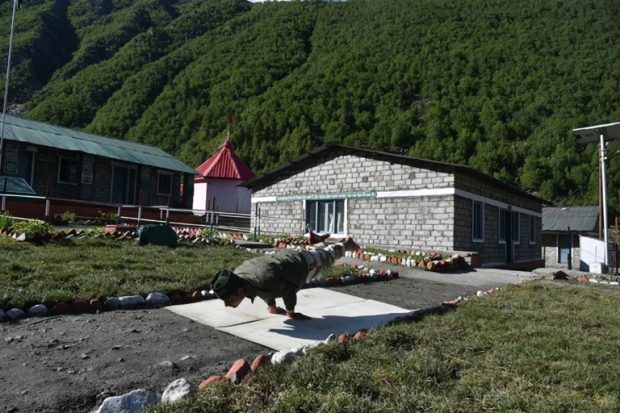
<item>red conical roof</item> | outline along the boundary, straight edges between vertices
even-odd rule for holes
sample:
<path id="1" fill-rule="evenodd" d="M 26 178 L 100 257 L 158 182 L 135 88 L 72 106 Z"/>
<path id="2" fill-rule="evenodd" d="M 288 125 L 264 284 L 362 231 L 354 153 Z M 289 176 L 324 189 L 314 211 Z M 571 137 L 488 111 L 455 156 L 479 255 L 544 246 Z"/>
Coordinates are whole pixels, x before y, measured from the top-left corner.
<path id="1" fill-rule="evenodd" d="M 228 179 L 241 180 L 248 180 L 256 177 L 253 173 L 241 159 L 234 153 L 230 141 L 227 139 L 220 150 L 210 158 L 195 169 L 201 176 L 194 178 L 197 180 L 202 180 L 206 178 Z"/>

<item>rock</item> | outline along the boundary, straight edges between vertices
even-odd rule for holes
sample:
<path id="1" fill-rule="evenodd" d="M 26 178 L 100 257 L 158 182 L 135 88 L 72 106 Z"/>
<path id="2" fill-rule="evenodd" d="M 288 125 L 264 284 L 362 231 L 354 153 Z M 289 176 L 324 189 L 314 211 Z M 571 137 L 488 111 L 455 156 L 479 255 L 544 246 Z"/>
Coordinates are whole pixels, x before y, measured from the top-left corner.
<path id="1" fill-rule="evenodd" d="M 442 306 L 449 308 L 453 308 L 457 307 L 460 302 L 460 301 L 457 297 L 457 299 L 445 301 L 442 302 Z"/>
<path id="2" fill-rule="evenodd" d="M 567 274 L 564 272 L 560 270 L 561 271 L 554 272 L 553 275 L 553 279 L 556 280 L 566 280 L 569 278 Z"/>
<path id="3" fill-rule="evenodd" d="M 71 311 L 72 311 L 76 313 L 81 313 L 85 312 L 90 311 L 90 306 L 88 302 L 84 300 L 80 299 L 76 299 L 71 303 L 70 307 Z"/>
<path id="4" fill-rule="evenodd" d="M 6 316 L 13 321 L 24 316 L 26 314 L 21 309 L 17 308 L 11 308 L 6 312 Z"/>
<path id="5" fill-rule="evenodd" d="M 70 309 L 69 305 L 65 302 L 57 302 L 52 308 L 52 312 L 58 314 L 60 314 L 67 313 Z"/>
<path id="6" fill-rule="evenodd" d="M 324 341 L 325 344 L 332 342 L 336 340 L 336 335 L 332 333 L 332 334 L 329 335 Z"/>
<path id="7" fill-rule="evenodd" d="M 178 369 L 178 366 L 174 363 L 173 362 L 168 360 L 164 360 L 156 365 L 156 367 L 160 368 L 175 369 L 175 370 Z"/>
<path id="8" fill-rule="evenodd" d="M 147 295 L 146 301 L 149 305 L 159 307 L 169 305 L 170 301 L 169 297 L 165 294 L 160 292 L 154 292 Z"/>
<path id="9" fill-rule="evenodd" d="M 263 365 L 269 363 L 269 358 L 263 354 L 259 354 L 254 360 L 251 365 L 251 371 L 254 372 Z"/>
<path id="10" fill-rule="evenodd" d="M 228 380 L 227 378 L 221 375 L 211 375 L 206 379 L 201 382 L 198 387 L 198 390 L 203 390 L 207 387 L 215 383 L 222 382 L 227 382 Z"/>
<path id="11" fill-rule="evenodd" d="M 273 354 L 271 358 L 271 363 L 274 364 L 278 364 L 288 362 L 294 359 L 297 355 L 298 348 L 293 348 L 295 349 L 287 349 L 279 351 Z"/>
<path id="12" fill-rule="evenodd" d="M 27 239 L 27 235 L 26 233 L 22 233 L 22 234 L 17 235 L 13 238 L 18 241 L 26 241 Z"/>
<path id="13" fill-rule="evenodd" d="M 300 356 L 301 355 L 307 355 L 311 350 L 320 346 L 324 344 L 323 342 L 313 342 L 315 343 L 310 343 L 305 345 L 300 348 L 301 352 Z"/>
<path id="14" fill-rule="evenodd" d="M 322 287 L 326 286 L 327 282 L 325 278 L 323 277 L 317 277 L 312 280 L 314 285 L 315 284 L 318 287 Z"/>
<path id="15" fill-rule="evenodd" d="M 48 310 L 46 306 L 43 304 L 37 304 L 31 307 L 30 307 L 28 311 L 28 315 L 32 317 L 40 316 L 44 316 L 48 314 Z"/>
<path id="16" fill-rule="evenodd" d="M 101 310 L 103 307 L 103 303 L 101 299 L 97 298 L 94 298 L 89 301 L 89 305 L 91 310 L 96 311 Z"/>
<path id="17" fill-rule="evenodd" d="M 243 359 L 239 359 L 235 361 L 227 373 L 225 377 L 235 384 L 239 383 L 252 371 L 250 365 Z"/>
<path id="18" fill-rule="evenodd" d="M 346 285 L 348 285 L 356 283 L 357 280 L 355 276 L 351 275 L 349 275 L 342 278 L 342 283 Z"/>
<path id="19" fill-rule="evenodd" d="M 193 389 L 190 383 L 184 378 L 179 378 L 168 385 L 162 394 L 161 403 L 174 403 L 187 398 L 193 394 Z"/>
<path id="20" fill-rule="evenodd" d="M 173 293 L 170 297 L 171 302 L 174 304 L 181 304 L 183 303 L 183 299 L 181 295 L 178 293 Z"/>
<path id="21" fill-rule="evenodd" d="M 120 308 L 120 301 L 118 297 L 108 297 L 104 302 L 104 308 L 111 310 L 115 310 L 119 308 Z"/>
<path id="22" fill-rule="evenodd" d="M 359 331 L 355 333 L 351 339 L 351 341 L 357 341 L 361 340 L 366 337 L 366 332 L 363 330 L 359 330 Z"/>
<path id="23" fill-rule="evenodd" d="M 140 295 L 134 295 L 130 296 L 123 296 L 119 297 L 120 306 L 123 308 L 128 308 L 137 307 L 146 304 L 145 299 Z"/>
<path id="24" fill-rule="evenodd" d="M 132 413 L 140 411 L 146 407 L 157 403 L 157 397 L 155 393 L 149 390 L 141 389 L 137 389 L 120 396 L 109 397 L 105 399 L 97 411 L 97 413 Z"/>
<path id="25" fill-rule="evenodd" d="M 486 295 L 487 295 L 487 293 L 483 291 L 479 290 L 478 290 L 476 294 L 478 298 L 479 297 L 482 297 Z"/>

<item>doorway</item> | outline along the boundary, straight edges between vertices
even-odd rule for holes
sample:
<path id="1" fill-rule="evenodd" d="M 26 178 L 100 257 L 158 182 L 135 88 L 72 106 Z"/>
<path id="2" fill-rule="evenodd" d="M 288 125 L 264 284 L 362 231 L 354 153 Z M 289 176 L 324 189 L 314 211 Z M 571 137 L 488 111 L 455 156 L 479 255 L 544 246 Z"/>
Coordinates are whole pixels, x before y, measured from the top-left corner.
<path id="1" fill-rule="evenodd" d="M 32 186 L 33 180 L 32 181 L 33 173 L 34 155 L 35 151 L 25 150 L 27 151 L 20 150 L 18 156 L 18 176 L 24 179 L 28 184 Z"/>
<path id="2" fill-rule="evenodd" d="M 112 176 L 111 197 L 110 202 L 114 203 L 129 204 L 135 204 L 136 194 L 136 168 L 122 165 L 113 165 L 112 170 Z"/>
<path id="3" fill-rule="evenodd" d="M 570 235 L 564 234 L 558 234 L 558 263 L 564 264 L 568 264 L 570 259 L 571 251 L 571 244 Z"/>

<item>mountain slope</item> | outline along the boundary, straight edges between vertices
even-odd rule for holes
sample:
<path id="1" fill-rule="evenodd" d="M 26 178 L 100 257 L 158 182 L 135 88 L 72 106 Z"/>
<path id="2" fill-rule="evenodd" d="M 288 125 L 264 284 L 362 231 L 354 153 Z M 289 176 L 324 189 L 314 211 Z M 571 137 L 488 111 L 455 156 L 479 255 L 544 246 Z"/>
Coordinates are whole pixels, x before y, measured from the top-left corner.
<path id="1" fill-rule="evenodd" d="M 620 29 L 615 22 L 620 15 L 620 3 L 612 0 L 527 0 L 516 2 L 500 0 L 355 0 L 337 4 L 314 1 L 252 4 L 241 0 L 84 0 L 70 1 L 31 1 L 18 15 L 14 74 L 10 94 L 11 102 L 27 104 L 24 116 L 159 146 L 191 165 L 197 165 L 214 152 L 224 139 L 227 113 L 237 120 L 231 131 L 236 150 L 258 174 L 325 141 L 357 145 L 469 165 L 505 181 L 516 183 L 546 198 L 568 203 L 596 203 L 598 174 L 596 147 L 577 147 L 571 128 L 620 120 Z M 609 171 L 610 205 L 620 204 L 620 162 L 611 157 Z M 9 1 L 0 2 L 0 27 L 8 27 Z M 39 54 L 40 45 L 51 45 L 59 54 Z M 8 33 L 0 42 L 8 45 Z"/>

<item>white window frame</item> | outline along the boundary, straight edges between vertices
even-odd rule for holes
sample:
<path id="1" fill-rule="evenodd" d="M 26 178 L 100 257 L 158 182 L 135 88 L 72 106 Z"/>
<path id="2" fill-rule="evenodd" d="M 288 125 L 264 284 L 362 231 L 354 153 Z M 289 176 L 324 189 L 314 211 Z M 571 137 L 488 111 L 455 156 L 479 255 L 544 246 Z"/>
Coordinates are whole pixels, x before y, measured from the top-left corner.
<path id="1" fill-rule="evenodd" d="M 531 245 L 535 245 L 536 243 L 536 238 L 535 223 L 536 221 L 534 216 L 533 215 L 529 215 L 529 244 Z"/>
<path id="2" fill-rule="evenodd" d="M 73 185 L 78 185 L 80 179 L 79 172 L 79 157 L 76 155 L 59 155 L 58 166 L 57 182 L 62 184 Z M 74 163 L 76 168 L 75 177 L 75 182 L 69 181 L 61 180 L 61 174 L 62 164 L 64 160 Z"/>
<path id="3" fill-rule="evenodd" d="M 335 198 L 337 199 L 305 200 L 306 215 L 305 219 L 306 225 L 310 230 L 322 233 L 329 233 L 336 236 L 345 234 L 346 232 L 347 200 L 342 198 Z M 310 227 L 310 219 L 311 209 L 315 208 L 314 216 L 316 221 L 318 216 L 318 212 L 317 208 L 321 206 L 326 206 L 327 203 L 332 203 L 334 210 L 334 217 L 337 218 L 338 213 L 341 213 L 340 227 L 342 228 L 342 232 L 335 232 L 338 227 L 338 221 L 334 219 L 330 229 L 323 226 L 319 227 Z M 342 209 L 338 209 L 337 204 L 342 201 Z"/>
<path id="4" fill-rule="evenodd" d="M 520 245 L 521 236 L 520 235 L 520 213 L 518 212 L 512 211 L 511 218 L 511 236 L 513 245 Z M 516 216 L 516 229 L 515 226 L 515 218 Z"/>
<path id="5" fill-rule="evenodd" d="M 485 203 L 481 201 L 472 200 L 472 242 L 484 242 L 485 212 Z M 479 227 L 481 238 L 475 238 L 476 230 L 476 205 L 480 205 L 480 218 Z"/>
<path id="6" fill-rule="evenodd" d="M 160 196 L 168 196 L 172 195 L 173 177 L 173 173 L 166 171 L 159 171 L 158 169 L 157 174 L 157 195 Z M 160 182 L 161 176 L 168 176 L 170 181 L 169 180 L 169 184 L 168 193 L 164 193 L 160 192 Z"/>

